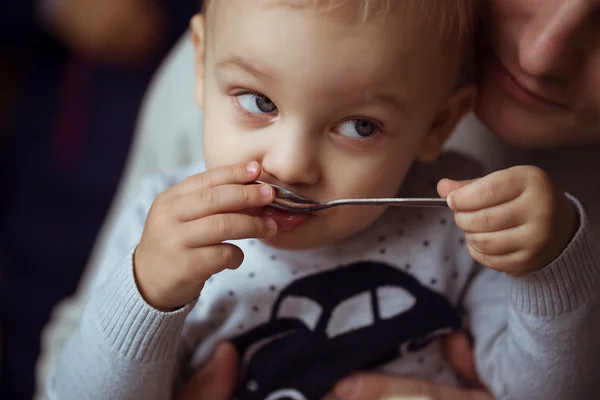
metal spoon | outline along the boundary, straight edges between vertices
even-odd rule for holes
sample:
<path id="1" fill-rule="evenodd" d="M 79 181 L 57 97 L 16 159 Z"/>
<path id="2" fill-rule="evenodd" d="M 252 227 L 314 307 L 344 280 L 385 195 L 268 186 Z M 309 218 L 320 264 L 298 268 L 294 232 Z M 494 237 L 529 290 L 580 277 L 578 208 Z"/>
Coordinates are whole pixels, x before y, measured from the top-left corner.
<path id="1" fill-rule="evenodd" d="M 267 184 L 274 188 L 276 196 L 274 201 L 269 206 L 285 211 L 298 212 L 310 212 L 322 210 L 338 206 L 349 205 L 380 205 L 410 207 L 447 207 L 447 203 L 445 199 L 441 198 L 370 198 L 342 199 L 320 202 L 307 199 L 289 190 L 274 184 L 259 181 L 255 181 L 256 184 Z"/>

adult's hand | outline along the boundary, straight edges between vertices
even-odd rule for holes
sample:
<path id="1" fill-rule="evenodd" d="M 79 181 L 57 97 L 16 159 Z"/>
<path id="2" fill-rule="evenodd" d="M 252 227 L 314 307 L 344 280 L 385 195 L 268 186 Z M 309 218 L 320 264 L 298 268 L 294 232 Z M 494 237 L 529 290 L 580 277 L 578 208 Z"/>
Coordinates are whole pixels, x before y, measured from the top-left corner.
<path id="1" fill-rule="evenodd" d="M 73 50 L 93 58 L 111 61 L 124 62 L 132 62 L 144 57 L 158 42 L 162 35 L 164 19 L 162 14 L 154 0 L 40 0 L 45 3 L 44 12 L 45 22 L 49 30 L 65 45 Z"/>
<path id="2" fill-rule="evenodd" d="M 445 355 L 457 374 L 464 384 L 472 388 L 483 388 L 476 371 L 474 360 L 474 356 L 472 343 L 467 334 L 462 331 L 458 331 L 448 336 L 444 339 L 444 349 Z"/>
<path id="3" fill-rule="evenodd" d="M 235 347 L 230 343 L 224 343 L 218 346 L 211 360 L 202 368 L 198 370 L 175 397 L 175 400 L 229 400 L 234 390 L 237 379 L 238 357 Z"/>
<path id="4" fill-rule="evenodd" d="M 342 380 L 334 387 L 334 392 L 340 400 L 474 400 L 492 400 L 492 396 L 482 389 L 475 369 L 472 346 L 468 336 L 463 332 L 457 332 L 447 337 L 444 341 L 445 355 L 459 377 L 464 383 L 474 389 L 465 389 L 453 386 L 436 384 L 430 381 L 376 373 L 359 373 Z"/>
<path id="5" fill-rule="evenodd" d="M 483 390 L 475 389 L 464 389 L 447 385 L 436 384 L 429 381 L 377 373 L 365 372 L 348 377 L 338 383 L 334 389 L 334 394 L 341 400 L 494 400 L 491 396 Z"/>
<path id="6" fill-rule="evenodd" d="M 366 372 L 353 375 L 340 381 L 334 388 L 335 395 L 341 400 L 492 400 L 491 396 L 483 390 L 475 389 L 466 389 L 445 385 L 440 385 L 429 381 L 375 373 Z M 238 356 L 235 347 L 229 343 L 224 343 L 218 347 L 212 359 L 202 369 L 198 370 L 174 399 L 179 400 L 228 400 L 231 396 L 235 387 L 237 379 Z M 445 342 L 446 353 L 448 358 L 461 378 L 470 384 L 477 385 L 478 381 L 473 362 L 473 353 L 467 336 L 463 333 L 459 332 L 448 337 Z"/>

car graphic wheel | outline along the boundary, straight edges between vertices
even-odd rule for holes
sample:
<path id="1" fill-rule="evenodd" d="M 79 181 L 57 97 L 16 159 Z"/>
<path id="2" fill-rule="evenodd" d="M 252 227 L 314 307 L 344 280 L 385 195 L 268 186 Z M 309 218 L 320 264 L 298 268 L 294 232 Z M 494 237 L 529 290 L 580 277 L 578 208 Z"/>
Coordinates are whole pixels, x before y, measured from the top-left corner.
<path id="1" fill-rule="evenodd" d="M 298 391 L 294 389 L 281 389 L 274 392 L 264 399 L 267 400 L 308 400 L 303 394 Z"/>

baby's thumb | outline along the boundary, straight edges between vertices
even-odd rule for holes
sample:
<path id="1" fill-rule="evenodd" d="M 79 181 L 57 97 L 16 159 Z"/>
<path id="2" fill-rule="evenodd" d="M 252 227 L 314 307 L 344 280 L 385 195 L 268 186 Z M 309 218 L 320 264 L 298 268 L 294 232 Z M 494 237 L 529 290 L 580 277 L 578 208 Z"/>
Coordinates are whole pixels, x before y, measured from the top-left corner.
<path id="1" fill-rule="evenodd" d="M 224 343 L 218 346 L 211 360 L 203 367 L 194 374 L 175 398 L 177 400 L 226 400 L 230 399 L 234 391 L 237 382 L 238 356 L 235 346 L 230 343 Z"/>
<path id="2" fill-rule="evenodd" d="M 477 180 L 478 179 L 465 180 L 461 181 L 457 181 L 449 179 L 443 179 L 438 182 L 437 191 L 440 197 L 446 198 L 453 192 Z"/>

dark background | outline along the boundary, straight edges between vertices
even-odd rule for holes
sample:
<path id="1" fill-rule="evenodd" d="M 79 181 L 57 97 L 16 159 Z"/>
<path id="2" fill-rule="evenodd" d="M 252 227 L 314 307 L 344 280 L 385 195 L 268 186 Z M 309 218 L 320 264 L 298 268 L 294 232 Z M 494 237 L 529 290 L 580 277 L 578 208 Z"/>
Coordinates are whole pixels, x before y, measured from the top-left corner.
<path id="1" fill-rule="evenodd" d="M 108 61 L 70 47 L 38 19 L 39 0 L 0 0 L 0 300 L 1 362 L 0 399 L 31 399 L 34 392 L 34 365 L 40 350 L 40 334 L 55 303 L 74 292 L 101 224 L 115 192 L 127 155 L 141 101 L 151 78 L 165 55 L 187 27 L 190 18 L 199 8 L 199 0 L 156 0 L 166 23 L 158 44 L 140 58 L 123 62 Z"/>

